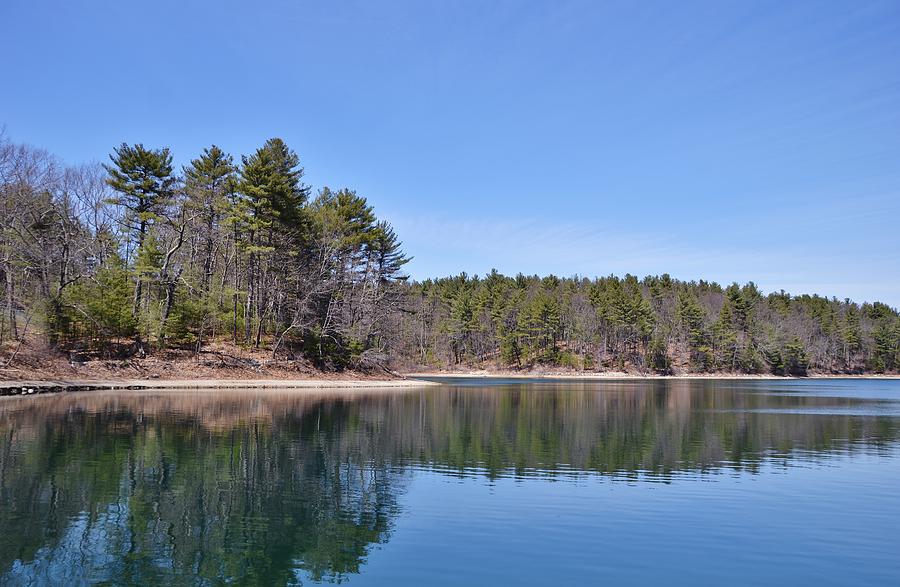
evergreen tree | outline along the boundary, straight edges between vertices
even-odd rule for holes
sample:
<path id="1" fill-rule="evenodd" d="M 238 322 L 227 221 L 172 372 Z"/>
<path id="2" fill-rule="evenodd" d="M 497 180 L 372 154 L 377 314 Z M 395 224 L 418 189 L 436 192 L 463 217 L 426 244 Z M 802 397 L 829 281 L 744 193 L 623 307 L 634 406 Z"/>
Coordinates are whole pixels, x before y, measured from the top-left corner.
<path id="1" fill-rule="evenodd" d="M 108 183 L 119 195 L 110 201 L 126 210 L 123 220 L 126 231 L 131 237 L 134 246 L 132 252 L 138 259 L 143 253 L 143 249 L 149 228 L 163 218 L 174 197 L 177 181 L 173 175 L 172 158 L 168 148 L 156 149 L 146 149 L 143 144 L 129 145 L 123 142 L 110 156 L 112 165 L 104 165 L 109 175 Z M 136 314 L 142 301 L 144 277 L 138 272 L 135 282 L 132 314 Z"/>
<path id="2" fill-rule="evenodd" d="M 784 371 L 786 375 L 801 376 L 806 376 L 809 363 L 809 359 L 805 347 L 802 342 L 798 337 L 794 337 L 791 341 L 786 344 L 782 352 Z"/>
<path id="3" fill-rule="evenodd" d="M 309 225 L 304 208 L 310 189 L 301 182 L 304 172 L 297 155 L 279 138 L 272 138 L 253 154 L 242 158 L 239 187 L 247 204 L 247 225 L 250 232 L 256 239 L 264 239 L 268 247 L 271 240 L 265 233 L 279 232 L 302 241 L 308 234 Z"/>
<path id="4" fill-rule="evenodd" d="M 738 331 L 735 325 L 736 319 L 734 306 L 732 300 L 726 296 L 717 321 L 713 326 L 713 331 L 718 365 L 730 371 L 737 371 L 739 350 L 738 339 Z"/>
<path id="5" fill-rule="evenodd" d="M 664 340 L 660 337 L 654 337 L 651 341 L 648 350 L 648 366 L 653 370 L 662 374 L 667 374 L 671 373 L 671 360 L 668 354 Z"/>
<path id="6" fill-rule="evenodd" d="M 872 370 L 882 372 L 895 370 L 900 364 L 900 321 L 886 314 L 879 321 L 873 333 L 874 346 L 871 364 Z"/>
<path id="7" fill-rule="evenodd" d="M 851 371 L 855 370 L 855 357 L 861 348 L 862 338 L 860 327 L 860 314 L 856 306 L 850 303 L 846 299 L 845 304 L 846 308 L 844 316 L 843 325 L 841 330 L 844 355 L 844 369 Z"/>
<path id="8" fill-rule="evenodd" d="M 407 264 L 412 258 L 405 255 L 401 248 L 402 244 L 399 240 L 392 226 L 387 221 L 378 221 L 375 227 L 371 247 L 377 274 L 379 280 L 406 279 L 401 274 L 403 266 Z"/>
<path id="9" fill-rule="evenodd" d="M 299 163 L 299 158 L 281 139 L 272 138 L 252 155 L 243 157 L 238 188 L 242 196 L 234 211 L 234 221 L 242 235 L 241 245 L 247 256 L 247 288 L 244 314 L 245 340 L 259 347 L 265 321 L 277 297 L 269 286 L 273 276 L 270 270 L 276 259 L 271 258 L 278 248 L 293 259 L 283 259 L 290 265 L 296 263 L 299 252 L 305 252 L 310 234 L 310 226 L 305 207 L 309 189 L 301 183 L 303 170 Z M 256 327 L 255 337 L 253 333 L 254 323 Z"/>
<path id="10" fill-rule="evenodd" d="M 213 273 L 214 253 L 222 219 L 227 212 L 230 204 L 228 196 L 235 188 L 235 170 L 232 157 L 213 144 L 204 150 L 200 157 L 191 161 L 190 165 L 184 168 L 186 201 L 185 206 L 187 211 L 195 220 L 193 226 L 202 252 L 199 291 L 204 294 L 209 292 L 210 279 Z"/>
<path id="11" fill-rule="evenodd" d="M 539 361 L 551 362 L 556 358 L 558 350 L 556 346 L 560 331 L 561 322 L 558 302 L 544 291 L 540 291 L 525 307 L 519 318 L 519 329 L 522 333 L 527 348 Z"/>
<path id="12" fill-rule="evenodd" d="M 695 295 L 687 291 L 683 291 L 678 296 L 677 318 L 681 326 L 683 340 L 687 341 L 691 363 L 694 368 L 703 371 L 709 370 L 712 365 L 712 351 L 709 345 L 708 337 L 704 329 L 704 312 Z"/>

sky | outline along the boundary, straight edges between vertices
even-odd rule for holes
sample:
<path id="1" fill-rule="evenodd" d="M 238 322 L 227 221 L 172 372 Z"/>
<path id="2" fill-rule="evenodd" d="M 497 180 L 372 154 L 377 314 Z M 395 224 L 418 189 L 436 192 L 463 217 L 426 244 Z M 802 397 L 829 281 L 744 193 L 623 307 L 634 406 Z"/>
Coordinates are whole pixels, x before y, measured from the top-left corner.
<path id="1" fill-rule="evenodd" d="M 309 186 L 355 189 L 394 225 L 412 259 L 407 271 L 415 278 L 489 272 L 595 276 L 669 274 L 680 279 L 756 283 L 765 291 L 783 290 L 900 305 L 900 2 L 844 1 L 465 1 L 241 1 L 1 0 L 0 5 L 0 122 L 9 138 L 47 149 L 72 164 L 103 160 L 121 142 L 170 147 L 181 165 L 213 143 L 236 155 L 252 152 L 270 137 L 280 136 L 301 156 Z"/>

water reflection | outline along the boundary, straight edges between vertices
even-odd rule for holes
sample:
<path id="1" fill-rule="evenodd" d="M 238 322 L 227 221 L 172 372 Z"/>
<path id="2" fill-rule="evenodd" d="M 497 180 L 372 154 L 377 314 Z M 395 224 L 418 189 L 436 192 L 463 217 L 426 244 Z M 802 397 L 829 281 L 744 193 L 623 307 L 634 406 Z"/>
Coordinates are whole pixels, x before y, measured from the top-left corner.
<path id="1" fill-rule="evenodd" d="M 387 466 L 390 456 L 374 439 L 377 431 L 357 419 L 359 404 L 337 397 L 321 399 L 282 395 L 251 396 L 196 394 L 186 396 L 170 394 L 120 397 L 95 395 L 43 398 L 28 407 L 9 405 L 2 429 L 5 440 L 0 461 L 0 527 L 18 529 L 0 538 L 0 564 L 19 578 L 72 582 L 71 570 L 81 569 L 83 581 L 111 581 L 118 584 L 159 584 L 194 575 L 215 582 L 227 580 L 263 584 L 293 583 L 299 572 L 315 580 L 336 579 L 357 571 L 371 545 L 387 539 L 405 474 Z"/>
<path id="2" fill-rule="evenodd" d="M 722 470 L 756 471 L 765 462 L 795 463 L 826 459 L 837 453 L 895 454 L 900 433 L 898 402 L 873 384 L 873 393 L 816 392 L 816 388 L 766 388 L 764 383 L 657 381 L 653 382 L 504 384 L 486 387 L 465 382 L 455 386 L 408 391 L 348 392 L 178 392 L 119 395 L 102 393 L 4 399 L 0 404 L 0 529 L 0 582 L 112 582 L 118 584 L 179 583 L 184 581 L 289 584 L 309 579 L 339 581 L 360 571 L 373 545 L 388 541 L 410 478 L 421 468 L 455 475 L 550 477 L 597 475 L 652 482 Z"/>

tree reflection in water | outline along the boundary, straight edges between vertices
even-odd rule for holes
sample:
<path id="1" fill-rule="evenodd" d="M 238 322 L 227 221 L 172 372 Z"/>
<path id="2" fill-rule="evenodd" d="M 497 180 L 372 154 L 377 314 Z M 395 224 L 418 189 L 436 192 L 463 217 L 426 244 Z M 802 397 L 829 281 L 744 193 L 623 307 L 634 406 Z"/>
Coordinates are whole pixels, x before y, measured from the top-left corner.
<path id="1" fill-rule="evenodd" d="M 864 414 L 875 400 L 745 392 L 740 386 L 711 382 L 659 381 L 635 383 L 588 383 L 430 388 L 411 391 L 345 392 L 181 392 L 118 394 L 97 393 L 6 399 L 0 402 L 0 570 L 7 581 L 63 582 L 104 581 L 118 584 L 179 583 L 186 581 L 285 584 L 306 579 L 336 581 L 359 572 L 372 546 L 387 541 L 411 475 L 424 468 L 450 474 L 571 476 L 598 474 L 630 479 L 668 481 L 675 475 L 698 475 L 725 469 L 755 470 L 766 460 L 822 459 L 838 450 L 881 451 L 898 440 L 897 418 Z M 858 408 L 863 415 L 828 413 L 834 408 Z"/>

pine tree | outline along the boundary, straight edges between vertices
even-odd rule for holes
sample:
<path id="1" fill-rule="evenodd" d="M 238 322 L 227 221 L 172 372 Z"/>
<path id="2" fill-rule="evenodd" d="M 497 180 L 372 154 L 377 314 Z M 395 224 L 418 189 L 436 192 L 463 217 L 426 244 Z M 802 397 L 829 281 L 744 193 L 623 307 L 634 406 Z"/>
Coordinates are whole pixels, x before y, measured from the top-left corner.
<path id="1" fill-rule="evenodd" d="M 799 337 L 795 337 L 783 347 L 782 354 L 785 374 L 796 376 L 806 376 L 809 364 L 809 359 L 805 347 Z"/>
<path id="2" fill-rule="evenodd" d="M 300 166 L 299 158 L 280 138 L 272 138 L 252 155 L 243 157 L 239 187 L 248 205 L 248 221 L 251 232 L 258 237 L 270 228 L 293 237 L 305 237 L 309 227 L 304 208 L 310 189 L 301 182 L 305 170 Z"/>
<path id="3" fill-rule="evenodd" d="M 648 348 L 648 366 L 658 373 L 667 374 L 671 373 L 671 359 L 669 358 L 665 342 L 661 337 L 657 336 L 652 339 Z"/>
<path id="4" fill-rule="evenodd" d="M 726 368 L 731 371 L 736 371 L 738 364 L 738 334 L 735 324 L 735 314 L 732 301 L 726 297 L 725 299 L 717 321 L 713 326 L 714 337 L 717 354 L 717 361 L 720 366 Z"/>
<path id="5" fill-rule="evenodd" d="M 707 335 L 704 329 L 704 318 L 705 314 L 696 297 L 688 291 L 683 291 L 679 294 L 676 312 L 676 318 L 681 327 L 682 338 L 687 341 L 691 365 L 696 369 L 707 371 L 711 365 L 711 352 Z"/>
<path id="6" fill-rule="evenodd" d="M 110 155 L 111 165 L 103 165 L 109 174 L 108 183 L 119 195 L 111 200 L 114 205 L 121 206 L 126 212 L 123 220 L 126 231 L 132 238 L 134 257 L 140 257 L 149 229 L 164 216 L 174 197 L 177 180 L 173 175 L 172 158 L 168 148 L 156 149 L 147 149 L 142 144 L 130 145 L 123 143 Z M 139 273 L 135 280 L 135 284 L 132 313 L 136 315 L 142 301 L 144 280 Z"/>
<path id="7" fill-rule="evenodd" d="M 401 248 L 402 244 L 399 240 L 394 230 L 387 221 L 378 221 L 375 227 L 371 247 L 376 269 L 377 278 L 382 281 L 406 278 L 401 275 L 402 268 L 413 258 L 405 256 Z"/>
<path id="8" fill-rule="evenodd" d="M 900 321 L 886 315 L 880 319 L 873 333 L 874 348 L 871 369 L 880 372 L 891 371 L 900 366 L 898 362 L 900 355 Z"/>
<path id="9" fill-rule="evenodd" d="M 327 187 L 321 190 L 311 206 L 312 215 L 316 225 L 316 229 L 327 247 L 333 250 L 334 257 L 344 266 L 344 270 L 350 270 L 365 261 L 365 252 L 374 245 L 376 226 L 376 217 L 373 209 L 364 197 L 360 196 L 353 190 L 345 189 L 334 191 Z"/>
<path id="10" fill-rule="evenodd" d="M 843 326 L 841 330 L 844 353 L 844 368 L 851 371 L 856 369 L 854 357 L 861 348 L 862 340 L 860 325 L 860 315 L 855 305 L 845 300 L 846 309 L 844 317 Z"/>
<path id="11" fill-rule="evenodd" d="M 280 246 L 285 254 L 306 252 L 311 226 L 305 205 L 309 190 L 302 182 L 303 170 L 299 163 L 299 158 L 281 139 L 272 138 L 252 155 L 243 157 L 238 188 L 242 197 L 235 208 L 233 221 L 239 228 L 243 238 L 241 244 L 247 256 L 247 289 L 244 314 L 245 340 L 259 346 L 266 314 L 274 300 L 272 288 L 268 287 L 273 254 Z M 255 338 L 252 331 L 254 321 L 256 326 Z"/>
<path id="12" fill-rule="evenodd" d="M 235 184 L 233 158 L 215 145 L 204 150 L 200 157 L 191 161 L 190 165 L 184 168 L 186 201 L 185 206 L 188 213 L 195 218 L 194 227 L 202 252 L 200 281 L 198 290 L 202 294 L 207 294 L 213 272 L 214 248 L 222 219 L 228 210 L 229 202 L 227 196 L 234 190 Z"/>
<path id="13" fill-rule="evenodd" d="M 552 362 L 558 355 L 556 345 L 559 336 L 561 324 L 559 304 L 556 299 L 543 291 L 539 291 L 537 295 L 532 298 L 520 315 L 519 324 L 519 330 L 523 333 L 527 348 L 540 361 Z"/>

